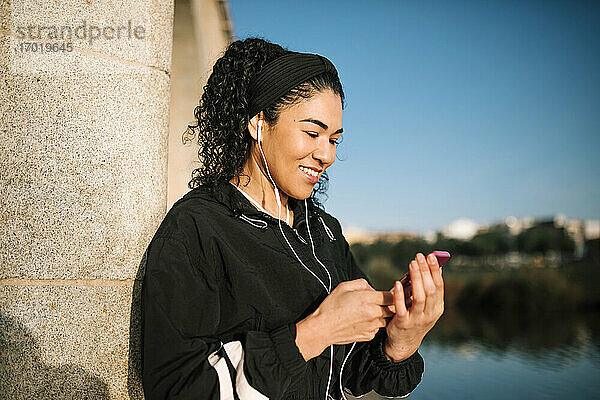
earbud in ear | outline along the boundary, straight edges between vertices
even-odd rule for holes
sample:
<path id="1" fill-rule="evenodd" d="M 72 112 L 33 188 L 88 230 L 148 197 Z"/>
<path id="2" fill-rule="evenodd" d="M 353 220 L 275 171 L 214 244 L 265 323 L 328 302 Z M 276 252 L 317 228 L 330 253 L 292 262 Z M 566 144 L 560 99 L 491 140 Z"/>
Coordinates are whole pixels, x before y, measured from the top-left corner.
<path id="1" fill-rule="evenodd" d="M 259 142 L 263 141 L 262 140 L 261 134 L 262 128 L 263 119 L 259 119 L 258 122 L 257 140 Z"/>

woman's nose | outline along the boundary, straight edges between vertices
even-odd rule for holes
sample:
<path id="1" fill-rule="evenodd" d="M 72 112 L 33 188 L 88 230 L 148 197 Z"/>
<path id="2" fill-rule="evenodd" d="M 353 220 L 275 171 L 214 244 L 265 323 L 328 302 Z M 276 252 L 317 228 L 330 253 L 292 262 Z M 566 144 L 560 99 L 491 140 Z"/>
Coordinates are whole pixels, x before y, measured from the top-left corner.
<path id="1" fill-rule="evenodd" d="M 322 163 L 326 165 L 332 164 L 335 158 L 336 150 L 335 145 L 332 145 L 327 137 L 324 137 L 323 140 L 319 140 L 318 146 L 313 152 L 313 157 L 318 160 Z"/>

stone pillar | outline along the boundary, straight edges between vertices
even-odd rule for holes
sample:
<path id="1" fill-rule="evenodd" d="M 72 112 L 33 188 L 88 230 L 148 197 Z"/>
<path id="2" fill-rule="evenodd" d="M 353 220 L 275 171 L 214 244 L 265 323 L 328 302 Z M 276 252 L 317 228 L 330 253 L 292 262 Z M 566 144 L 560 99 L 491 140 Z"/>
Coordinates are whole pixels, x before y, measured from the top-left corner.
<path id="1" fill-rule="evenodd" d="M 130 345 L 130 331 L 138 322 L 130 318 L 131 304 L 140 281 L 135 279 L 145 249 L 165 214 L 167 201 L 167 152 L 173 12 L 172 0 L 119 0 L 115 2 L 32 0 L 0 0 L 0 296 L 0 399 L 114 399 L 141 398 L 141 389 L 129 357 L 140 357 Z"/>

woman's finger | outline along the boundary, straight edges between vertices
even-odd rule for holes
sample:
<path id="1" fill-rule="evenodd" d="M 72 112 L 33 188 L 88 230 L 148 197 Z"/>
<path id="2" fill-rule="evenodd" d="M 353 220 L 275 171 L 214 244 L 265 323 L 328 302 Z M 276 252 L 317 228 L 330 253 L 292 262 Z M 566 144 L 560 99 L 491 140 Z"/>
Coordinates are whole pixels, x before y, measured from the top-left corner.
<path id="1" fill-rule="evenodd" d="M 427 303 L 436 299 L 432 298 L 436 295 L 436 286 L 433 281 L 429 264 L 425 257 L 422 253 L 418 253 L 417 258 L 423 282 L 423 285 L 426 297 L 425 309 L 427 310 L 431 307 L 428 307 Z"/>
<path id="2" fill-rule="evenodd" d="M 439 265 L 437 259 L 434 254 L 430 254 L 429 256 L 430 260 L 429 264 L 435 286 L 439 289 L 443 289 L 442 269 Z"/>
<path id="3" fill-rule="evenodd" d="M 396 281 L 395 286 L 394 294 L 394 298 L 395 314 L 401 318 L 405 317 L 408 311 L 407 310 L 404 298 L 404 294 L 402 284 L 398 281 Z"/>
<path id="4" fill-rule="evenodd" d="M 371 291 L 367 290 L 361 293 L 365 302 L 371 303 L 379 305 L 390 305 L 394 302 L 393 298 L 393 294 L 389 291 L 379 291 L 375 290 Z"/>
<path id="5" fill-rule="evenodd" d="M 421 267 L 422 276 L 423 276 L 426 295 L 426 300 L 424 312 L 427 317 L 431 319 L 437 314 L 440 304 L 443 300 L 443 292 L 438 288 L 433 279 L 434 272 L 439 272 L 439 268 L 437 258 L 431 253 L 426 261 L 425 268 Z"/>
<path id="6" fill-rule="evenodd" d="M 419 314 L 423 312 L 425 305 L 426 297 L 424 289 L 423 284 L 422 278 L 419 266 L 417 261 L 413 260 L 409 266 L 410 277 L 412 285 L 412 300 L 411 313 Z"/>

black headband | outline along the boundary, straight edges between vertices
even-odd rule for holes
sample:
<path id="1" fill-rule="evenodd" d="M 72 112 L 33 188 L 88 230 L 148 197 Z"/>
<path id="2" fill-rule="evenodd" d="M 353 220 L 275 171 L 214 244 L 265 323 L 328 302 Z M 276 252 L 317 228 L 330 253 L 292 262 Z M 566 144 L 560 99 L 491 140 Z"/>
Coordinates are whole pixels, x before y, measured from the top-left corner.
<path id="1" fill-rule="evenodd" d="M 324 72 L 331 72 L 337 75 L 337 71 L 334 65 L 325 57 L 315 54 L 290 52 L 275 59 L 268 63 L 252 78 L 248 91 L 248 115 L 251 118 L 272 104 L 278 99 L 296 86 L 315 76 Z"/>

